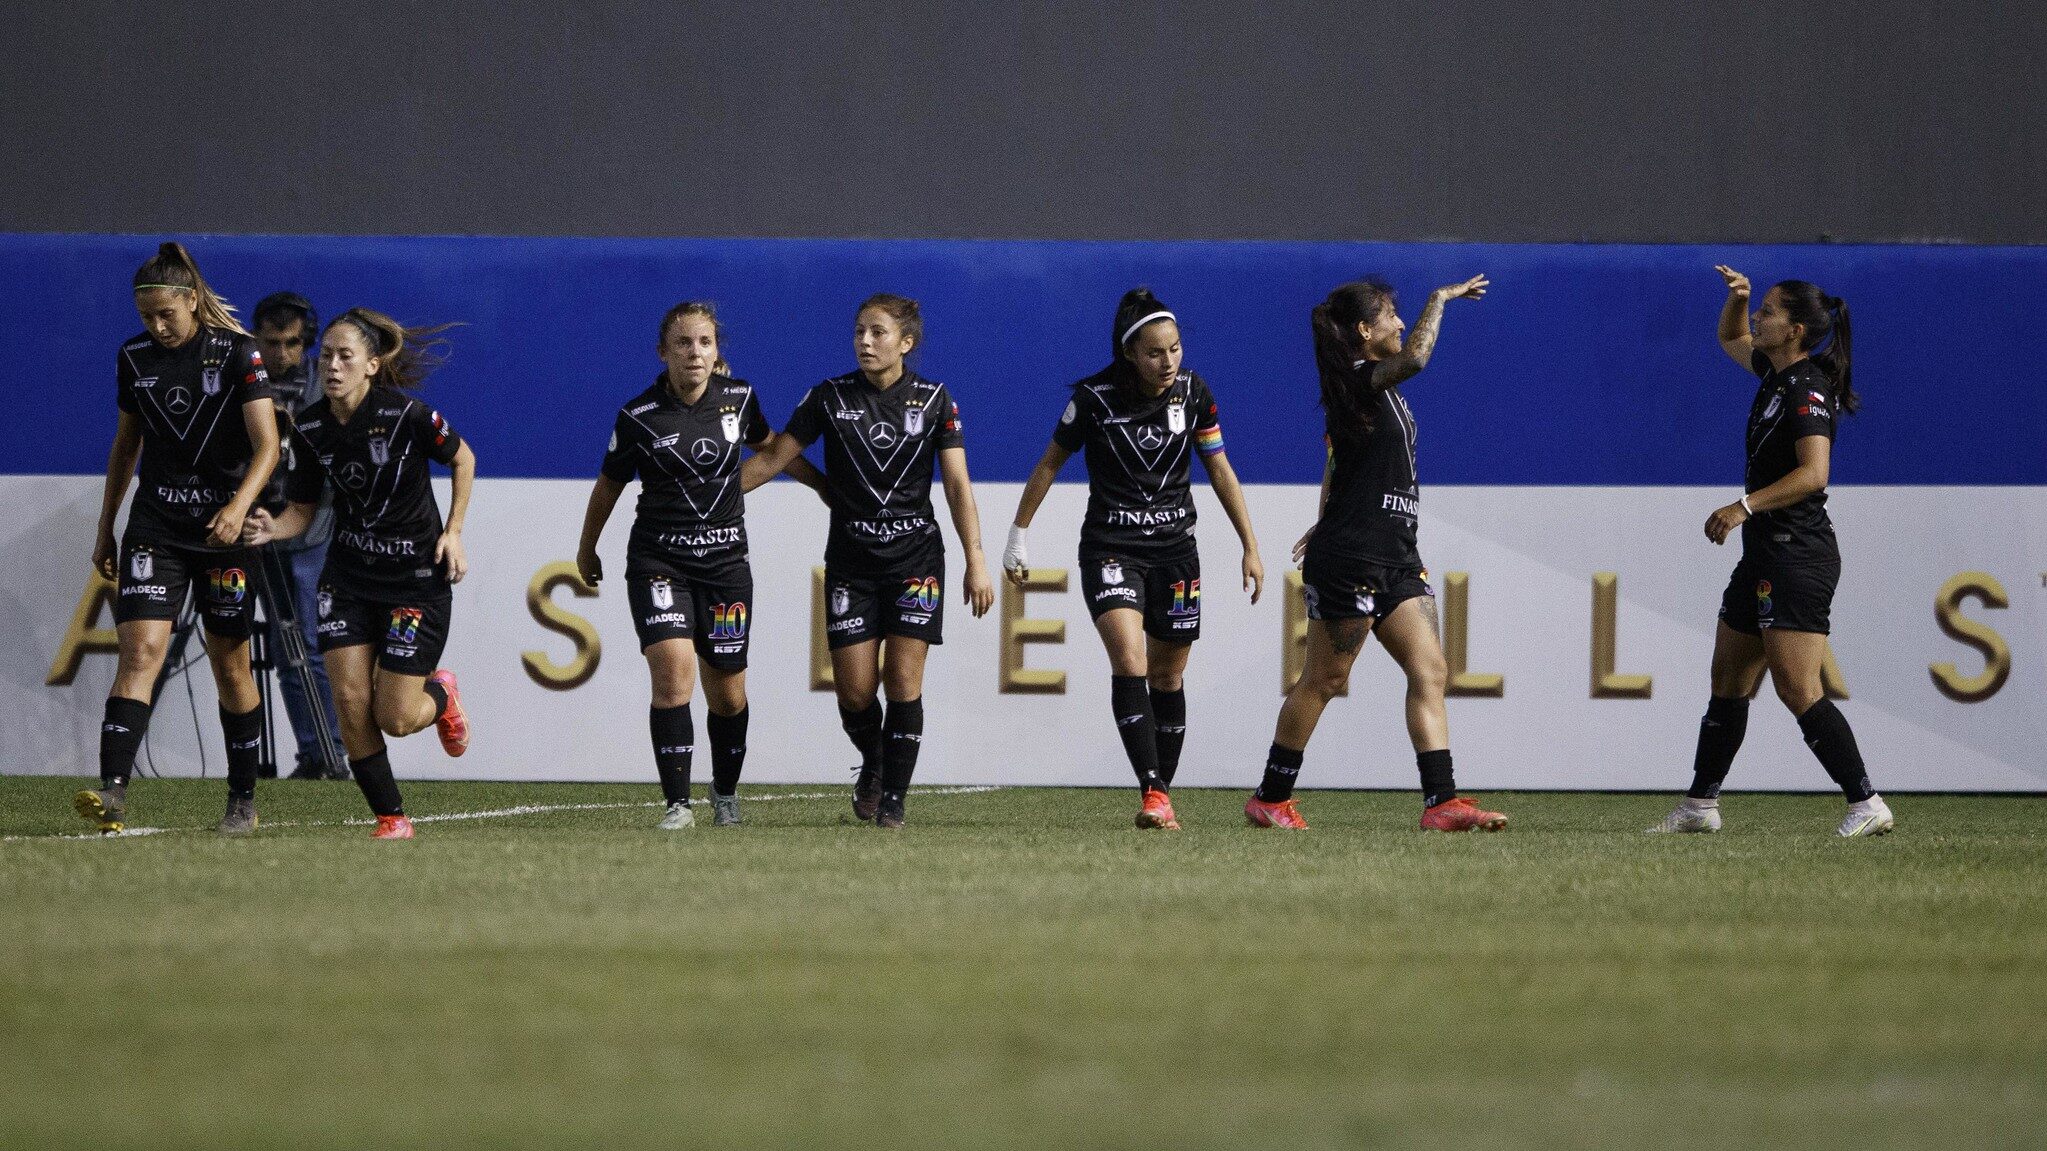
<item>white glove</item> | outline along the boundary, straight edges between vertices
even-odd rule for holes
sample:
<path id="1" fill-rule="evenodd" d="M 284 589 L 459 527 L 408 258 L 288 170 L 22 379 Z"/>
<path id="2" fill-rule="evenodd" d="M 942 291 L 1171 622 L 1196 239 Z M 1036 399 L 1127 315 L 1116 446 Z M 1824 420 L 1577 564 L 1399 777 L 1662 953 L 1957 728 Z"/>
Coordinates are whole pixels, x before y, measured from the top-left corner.
<path id="1" fill-rule="evenodd" d="M 1012 524 L 1009 531 L 1007 542 L 1004 549 L 1002 562 L 1005 570 L 1015 572 L 1020 576 L 1027 572 L 1028 564 L 1025 528 Z"/>

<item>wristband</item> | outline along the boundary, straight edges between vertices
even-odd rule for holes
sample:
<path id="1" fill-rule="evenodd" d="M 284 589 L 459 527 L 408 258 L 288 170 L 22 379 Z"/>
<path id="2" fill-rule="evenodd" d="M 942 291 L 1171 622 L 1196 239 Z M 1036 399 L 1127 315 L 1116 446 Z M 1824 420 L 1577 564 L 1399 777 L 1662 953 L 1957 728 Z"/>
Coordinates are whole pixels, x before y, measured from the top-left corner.
<path id="1" fill-rule="evenodd" d="M 1748 515 L 1752 517 L 1756 514 L 1749 504 L 1746 493 L 1738 501 Z"/>

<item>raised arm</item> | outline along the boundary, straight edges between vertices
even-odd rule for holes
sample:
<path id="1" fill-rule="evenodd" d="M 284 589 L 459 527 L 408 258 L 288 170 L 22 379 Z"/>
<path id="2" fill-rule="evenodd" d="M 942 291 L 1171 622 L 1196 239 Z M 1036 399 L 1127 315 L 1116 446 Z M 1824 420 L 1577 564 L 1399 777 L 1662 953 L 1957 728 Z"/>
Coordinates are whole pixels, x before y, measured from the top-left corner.
<path id="1" fill-rule="evenodd" d="M 1042 502 L 1056 479 L 1057 473 L 1073 453 L 1056 442 L 1051 442 L 1031 473 L 1021 494 L 1004 553 L 1003 563 L 1008 579 L 1020 586 L 1027 580 L 1029 571 L 1025 534 Z"/>
<path id="2" fill-rule="evenodd" d="M 978 511 L 971 487 L 964 448 L 953 447 L 939 450 L 938 458 L 944 492 L 966 560 L 967 568 L 964 590 L 964 600 L 977 618 L 986 614 L 994 601 L 994 588 L 986 569 Z"/>
<path id="3" fill-rule="evenodd" d="M 1722 275 L 1728 290 L 1718 324 L 1718 339 L 1724 352 L 1746 370 L 1752 368 L 1753 346 L 1749 322 L 1748 307 L 1751 295 L 1751 284 L 1746 276 L 1725 265 L 1717 265 L 1715 270 Z"/>
<path id="4" fill-rule="evenodd" d="M 142 443 L 142 424 L 137 416 L 123 410 L 119 416 L 116 433 L 109 453 L 102 505 L 93 555 L 94 568 L 108 581 L 116 580 L 118 572 L 118 545 L 113 532 L 114 523 L 133 478 Z"/>
<path id="5" fill-rule="evenodd" d="M 462 531 L 474 483 L 476 458 L 468 442 L 464 439 L 451 464 L 453 474 L 450 511 L 436 547 L 435 562 L 446 560 L 450 583 L 460 583 L 468 571 L 462 542 Z"/>
<path id="6" fill-rule="evenodd" d="M 1244 587 L 1251 592 L 1252 603 L 1257 603 L 1262 593 L 1263 569 L 1255 535 L 1240 484 L 1224 452 L 1219 450 L 1201 457 L 1212 487 L 1237 533 L 1243 546 L 1242 573 Z"/>
<path id="7" fill-rule="evenodd" d="M 1490 285 L 1487 276 L 1480 274 L 1458 284 L 1440 287 L 1431 293 L 1401 352 L 1374 365 L 1371 382 L 1372 388 L 1384 390 L 1415 376 L 1427 366 L 1439 335 L 1445 305 L 1450 300 L 1459 298 L 1482 299 Z"/>

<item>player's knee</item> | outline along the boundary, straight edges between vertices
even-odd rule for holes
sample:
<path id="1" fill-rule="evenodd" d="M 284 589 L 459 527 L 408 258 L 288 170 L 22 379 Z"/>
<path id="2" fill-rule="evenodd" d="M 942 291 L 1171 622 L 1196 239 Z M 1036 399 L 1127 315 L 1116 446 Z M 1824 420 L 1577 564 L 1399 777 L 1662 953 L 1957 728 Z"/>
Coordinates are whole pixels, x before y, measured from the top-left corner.
<path id="1" fill-rule="evenodd" d="M 1343 693 L 1346 687 L 1347 675 L 1343 672 L 1333 669 L 1313 674 L 1304 674 L 1300 682 L 1300 688 L 1317 701 L 1326 704 Z"/>
<path id="2" fill-rule="evenodd" d="M 379 700 L 374 710 L 375 721 L 378 729 L 388 736 L 400 737 L 412 734 L 427 726 L 416 714 L 409 714 L 408 710 L 391 702 Z"/>
<path id="3" fill-rule="evenodd" d="M 1154 671 L 1147 677 L 1149 686 L 1153 690 L 1161 692 L 1172 692 L 1182 690 L 1184 682 L 1183 674 L 1178 671 Z"/>
<path id="4" fill-rule="evenodd" d="M 1818 688 L 1803 684 L 1774 682 L 1775 690 L 1780 700 L 1794 716 L 1802 715 L 1821 700 L 1823 694 Z"/>
<path id="5" fill-rule="evenodd" d="M 1429 698 L 1442 697 L 1447 689 L 1448 677 L 1447 662 L 1436 658 L 1424 658 L 1416 661 L 1406 669 L 1410 693 Z"/>

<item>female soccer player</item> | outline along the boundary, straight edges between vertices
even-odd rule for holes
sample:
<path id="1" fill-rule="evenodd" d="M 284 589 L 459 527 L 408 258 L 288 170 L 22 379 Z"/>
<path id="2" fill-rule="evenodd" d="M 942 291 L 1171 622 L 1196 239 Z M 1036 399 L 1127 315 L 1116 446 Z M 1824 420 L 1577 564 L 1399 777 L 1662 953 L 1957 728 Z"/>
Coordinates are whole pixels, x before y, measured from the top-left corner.
<path id="1" fill-rule="evenodd" d="M 908 369 L 904 359 L 922 340 L 922 318 L 916 300 L 881 293 L 863 302 L 856 313 L 854 348 L 859 370 L 819 383 L 800 402 L 783 433 L 743 465 L 742 489 L 751 491 L 788 466 L 805 447 L 822 436 L 831 524 L 826 551 L 827 630 L 843 727 L 862 756 L 852 798 L 855 815 L 885 829 L 904 826 L 906 792 L 915 768 L 923 733 L 922 681 L 929 646 L 942 643 L 944 553 L 929 494 L 935 462 L 967 564 L 964 599 L 978 619 L 994 602 L 963 445 L 959 411 L 947 388 Z M 878 684 L 887 694 L 886 714 L 877 696 Z"/>
<path id="2" fill-rule="evenodd" d="M 374 839 L 410 839 L 414 835 L 390 766 L 384 736 L 402 737 L 434 724 L 447 755 L 460 756 L 467 750 L 469 731 L 454 673 L 436 666 L 448 638 L 453 585 L 467 574 L 461 533 L 475 476 L 475 454 L 438 413 L 411 394 L 441 361 L 435 328 L 407 328 L 383 314 L 358 306 L 329 323 L 321 340 L 320 367 L 323 398 L 300 413 L 294 433 L 295 468 L 287 480 L 288 508 L 273 521 L 258 508 L 244 537 L 252 545 L 297 535 L 310 523 L 326 484 L 334 493 L 335 531 L 318 589 L 318 630 L 350 766 L 376 819 Z M 453 468 L 452 501 L 444 525 L 430 485 L 429 460 Z"/>
<path id="3" fill-rule="evenodd" d="M 1241 574 L 1255 604 L 1262 592 L 1263 568 L 1241 487 L 1226 456 L 1216 403 L 1204 380 L 1182 366 L 1182 344 L 1176 317 L 1146 288 L 1125 293 L 1113 318 L 1111 363 L 1076 385 L 1047 448 L 1025 485 L 1004 553 L 1004 567 L 1018 585 L 1028 577 L 1026 531 L 1065 461 L 1084 449 L 1090 496 L 1078 554 L 1085 600 L 1111 660 L 1111 710 L 1141 791 L 1138 828 L 1179 830 L 1169 795 L 1184 740 L 1186 717 L 1183 675 L 1200 626 L 1201 582 L 1190 481 L 1190 454 L 1197 454 L 1243 546 Z"/>
<path id="4" fill-rule="evenodd" d="M 1824 695 L 1821 672 L 1826 653 L 1831 601 L 1840 575 L 1839 547 L 1825 507 L 1831 447 L 1840 413 L 1855 413 L 1861 401 L 1850 385 L 1850 315 L 1845 303 L 1806 281 L 1784 280 L 1769 289 L 1752 319 L 1746 312 L 1752 290 L 1748 278 L 1728 266 L 1716 267 L 1729 289 L 1719 322 L 1718 339 L 1727 355 L 1762 379 L 1747 422 L 1745 495 L 1710 514 L 1704 534 L 1718 546 L 1739 526 L 1743 551 L 1722 598 L 1711 669 L 1711 697 L 1700 727 L 1692 786 L 1673 812 L 1650 832 L 1715 832 L 1722 826 L 1717 795 L 1745 735 L 1749 700 L 1766 666 L 1778 696 L 1796 718 L 1806 742 L 1849 802 L 1838 836 L 1877 836 L 1893 830 L 1894 815 L 1871 785 L 1847 718 Z"/>
<path id="5" fill-rule="evenodd" d="M 1444 698 L 1448 675 L 1433 594 L 1417 548 L 1418 503 L 1415 420 L 1398 386 L 1427 367 L 1448 301 L 1483 298 L 1489 283 L 1483 275 L 1433 291 L 1406 343 L 1391 287 L 1373 280 L 1343 284 L 1312 310 L 1311 322 L 1328 446 L 1318 521 L 1295 547 L 1295 558 L 1302 559 L 1308 626 L 1305 670 L 1282 706 L 1262 783 L 1246 803 L 1246 816 L 1253 826 L 1306 830 L 1307 825 L 1291 796 L 1305 749 L 1329 700 L 1342 689 L 1368 635 L 1374 632 L 1407 677 L 1406 722 L 1417 757 L 1423 799 L 1422 830 L 1501 830 L 1508 820 L 1455 793 Z"/>
<path id="6" fill-rule="evenodd" d="M 117 584 L 118 670 L 106 705 L 100 745 L 101 788 L 77 792 L 73 807 L 103 833 L 117 833 L 126 823 L 126 787 L 150 720 L 157 677 L 189 590 L 196 594 L 219 698 L 230 794 L 218 831 L 228 835 L 250 835 L 258 826 L 254 800 L 261 736 L 260 700 L 249 662 L 251 556 L 241 545 L 242 524 L 279 459 L 279 437 L 270 388 L 259 352 L 225 301 L 212 291 L 184 246 L 166 242 L 133 276 L 133 298 L 146 330 L 122 344 L 117 359 L 117 422 L 92 561 L 103 577 Z M 115 520 L 140 458 L 140 482 L 119 547 L 114 536 Z"/>
<path id="7" fill-rule="evenodd" d="M 695 737 L 690 704 L 702 662 L 713 773 L 711 794 L 715 824 L 727 827 L 741 822 L 736 791 L 745 756 L 749 716 L 745 680 L 754 599 L 742 497 L 737 486 L 742 444 L 758 451 L 774 438 L 752 386 L 733 377 L 719 350 L 721 328 L 709 303 L 682 302 L 661 319 L 656 350 L 666 370 L 620 410 L 586 513 L 576 562 L 583 579 L 594 588 L 603 576 L 596 546 L 617 500 L 636 475 L 643 481 L 627 553 L 627 595 L 653 683 L 650 729 L 666 810 L 658 826 L 668 831 L 692 826 L 690 779 Z M 822 489 L 822 476 L 799 456 L 788 467 L 801 481 Z"/>

